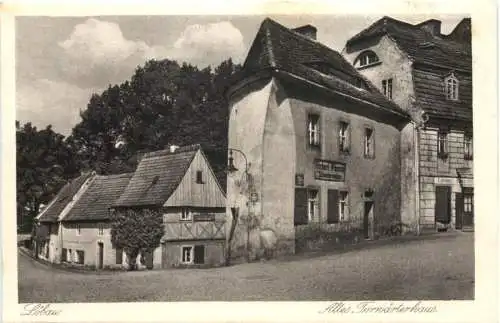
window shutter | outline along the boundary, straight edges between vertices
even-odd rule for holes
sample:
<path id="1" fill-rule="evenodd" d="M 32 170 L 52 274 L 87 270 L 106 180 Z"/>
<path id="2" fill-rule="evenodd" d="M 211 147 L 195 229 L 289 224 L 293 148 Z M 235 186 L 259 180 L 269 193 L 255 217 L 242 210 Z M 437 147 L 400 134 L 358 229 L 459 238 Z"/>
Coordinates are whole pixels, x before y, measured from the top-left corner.
<path id="1" fill-rule="evenodd" d="M 205 245 L 196 245 L 194 248 L 194 263 L 197 264 L 204 264 L 205 253 L 204 246 Z"/>
<path id="2" fill-rule="evenodd" d="M 296 188 L 295 191 L 295 198 L 294 221 L 294 225 L 308 224 L 307 205 L 307 189 L 305 188 Z"/>
<path id="3" fill-rule="evenodd" d="M 328 190 L 328 204 L 327 223 L 331 224 L 340 222 L 339 221 L 339 211 L 338 202 L 339 194 L 338 190 Z"/>

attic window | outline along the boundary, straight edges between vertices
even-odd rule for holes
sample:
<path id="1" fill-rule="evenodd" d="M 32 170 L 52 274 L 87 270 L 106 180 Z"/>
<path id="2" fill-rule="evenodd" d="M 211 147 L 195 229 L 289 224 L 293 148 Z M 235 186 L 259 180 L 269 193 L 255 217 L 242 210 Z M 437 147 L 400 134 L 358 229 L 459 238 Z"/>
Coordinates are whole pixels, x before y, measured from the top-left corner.
<path id="1" fill-rule="evenodd" d="M 378 57 L 373 51 L 369 50 L 363 52 L 358 56 L 354 62 L 354 67 L 359 68 L 366 67 L 378 64 L 380 61 Z"/>
<path id="2" fill-rule="evenodd" d="M 445 87 L 445 91 L 446 99 L 455 101 L 458 100 L 459 88 L 459 82 L 458 80 L 452 72 L 451 74 L 444 79 Z"/>
<path id="3" fill-rule="evenodd" d="M 159 176 L 155 176 L 152 181 L 151 185 L 155 185 L 158 181 L 159 180 Z"/>

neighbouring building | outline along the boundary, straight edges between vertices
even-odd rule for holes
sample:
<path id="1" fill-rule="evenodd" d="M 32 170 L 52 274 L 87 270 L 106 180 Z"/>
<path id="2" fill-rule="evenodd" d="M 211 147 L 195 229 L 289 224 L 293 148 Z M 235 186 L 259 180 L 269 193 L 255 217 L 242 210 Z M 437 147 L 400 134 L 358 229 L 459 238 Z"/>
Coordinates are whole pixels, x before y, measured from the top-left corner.
<path id="1" fill-rule="evenodd" d="M 35 241 L 39 240 L 43 243 L 39 245 L 37 252 L 39 257 L 54 263 L 69 263 L 97 268 L 121 266 L 125 263 L 122 256 L 123 251 L 116 251 L 111 244 L 109 220 L 110 207 L 125 189 L 133 173 L 105 176 L 94 173 L 86 173 L 66 184 L 63 188 L 43 212 L 38 217 L 39 224 Z"/>
<path id="2" fill-rule="evenodd" d="M 101 269 L 105 267 L 122 267 L 126 262 L 122 250 L 116 249 L 111 245 L 110 208 L 123 192 L 134 173 L 127 173 L 117 175 L 94 175 L 86 186 L 82 187 L 76 196 L 76 201 L 66 214 L 62 214 L 60 220 L 61 262 L 73 263 Z"/>
<path id="3" fill-rule="evenodd" d="M 163 218 L 165 233 L 160 245 L 146 261 L 150 266 L 164 268 L 190 266 L 210 266 L 223 265 L 225 258 L 225 228 L 226 216 L 225 212 L 226 202 L 225 194 L 200 146 L 193 145 L 184 147 L 172 147 L 168 149 L 145 154 L 140 161 L 127 187 L 113 206 L 115 212 L 126 212 L 130 210 L 137 212 L 154 212 Z"/>
<path id="4" fill-rule="evenodd" d="M 33 246 L 33 250 L 36 256 L 51 262 L 61 262 L 61 243 L 60 236 L 61 228 L 59 218 L 69 211 L 76 200 L 75 196 L 82 187 L 88 186 L 90 179 L 96 174 L 87 172 L 65 184 L 59 192 L 36 218 L 36 225 Z"/>
<path id="5" fill-rule="evenodd" d="M 471 22 L 469 18 L 463 19 L 449 35 L 441 34 L 441 21 L 433 19 L 417 24 L 411 24 L 388 17 L 383 17 L 347 41 L 343 54 L 355 67 L 390 99 L 411 115 L 414 120 L 403 129 L 401 142 L 402 174 L 402 219 L 417 231 L 457 229 L 472 229 L 474 221 L 473 176 L 473 139 Z"/>
<path id="6" fill-rule="evenodd" d="M 339 238 L 351 234 L 361 239 L 372 239 L 384 234 L 391 225 L 401 219 L 401 171 L 400 146 L 401 130 L 410 120 L 408 113 L 386 97 L 337 52 L 315 40 L 317 29 L 310 25 L 289 29 L 270 19 L 264 19 L 248 53 L 241 72 L 237 73 L 226 93 L 230 108 L 228 147 L 230 154 L 230 166 L 235 166 L 227 181 L 227 207 L 228 219 L 239 218 L 231 244 L 232 256 L 260 257 L 263 252 L 272 252 L 274 256 L 293 253 L 302 247 L 304 240 L 314 237 L 315 232 Z"/>

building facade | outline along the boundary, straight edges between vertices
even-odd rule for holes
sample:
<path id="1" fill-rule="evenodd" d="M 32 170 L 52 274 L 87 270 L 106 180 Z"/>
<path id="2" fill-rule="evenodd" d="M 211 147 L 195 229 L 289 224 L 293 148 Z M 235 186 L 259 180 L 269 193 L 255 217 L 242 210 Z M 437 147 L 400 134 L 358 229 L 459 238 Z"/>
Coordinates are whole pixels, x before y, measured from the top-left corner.
<path id="1" fill-rule="evenodd" d="M 348 40 L 343 52 L 344 56 L 389 99 L 395 102 L 412 116 L 413 121 L 402 130 L 401 151 L 402 219 L 416 232 L 454 229 L 469 230 L 473 228 L 474 219 L 473 192 L 473 151 L 471 21 L 467 18 L 462 20 L 449 35 L 441 34 L 441 22 L 433 19 L 414 25 L 390 18 L 384 17 Z"/>
<path id="2" fill-rule="evenodd" d="M 199 145 L 194 145 L 178 148 L 174 147 L 170 149 L 148 153 L 143 156 L 134 174 L 125 190 L 113 205 L 114 212 L 126 212 L 130 210 L 137 212 L 153 212 L 158 216 L 162 217 L 165 230 L 160 246 L 152 254 L 146 256 L 146 262 L 149 266 L 158 268 L 181 267 L 215 266 L 224 264 L 225 257 L 225 208 L 226 204 L 225 195 L 208 161 Z"/>
<path id="3" fill-rule="evenodd" d="M 339 232 L 351 234 L 358 239 L 372 239 L 384 234 L 391 224 L 400 221 L 400 146 L 401 130 L 409 121 L 409 115 L 385 97 L 338 53 L 315 40 L 316 28 L 309 25 L 291 30 L 267 18 L 262 24 L 251 47 L 241 72 L 235 76 L 234 84 L 227 92 L 230 109 L 229 132 L 229 150 L 236 169 L 227 179 L 228 214 L 235 232 L 231 244 L 232 256 L 260 257 L 264 252 L 272 251 L 274 255 L 289 254 L 307 246 L 303 243 L 320 231 L 326 237 L 340 237 Z"/>

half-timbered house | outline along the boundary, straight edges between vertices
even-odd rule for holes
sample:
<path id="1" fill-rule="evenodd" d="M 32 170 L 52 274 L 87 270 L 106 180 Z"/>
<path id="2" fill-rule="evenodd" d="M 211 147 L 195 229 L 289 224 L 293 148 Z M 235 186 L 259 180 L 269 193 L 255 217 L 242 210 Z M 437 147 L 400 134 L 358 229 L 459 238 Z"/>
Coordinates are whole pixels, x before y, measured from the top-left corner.
<path id="1" fill-rule="evenodd" d="M 136 170 L 128 185 L 114 205 L 115 211 L 119 212 L 129 209 L 154 212 L 163 217 L 165 232 L 161 244 L 147 260 L 148 264 L 154 267 L 211 266 L 224 264 L 225 250 L 225 210 L 226 202 L 225 195 L 206 157 L 199 145 L 194 145 L 183 147 L 172 147 L 168 149 L 145 154 L 140 161 Z"/>
<path id="2" fill-rule="evenodd" d="M 474 221 L 473 184 L 472 56 L 471 43 L 471 18 L 465 18 L 448 34 L 441 33 L 441 21 L 432 19 L 416 24 L 411 24 L 388 17 L 383 17 L 348 40 L 343 53 L 352 64 L 390 99 L 411 115 L 414 122 L 408 124 L 402 131 L 401 149 L 402 165 L 402 200 L 403 220 L 417 231 L 457 229 L 472 229 Z"/>

